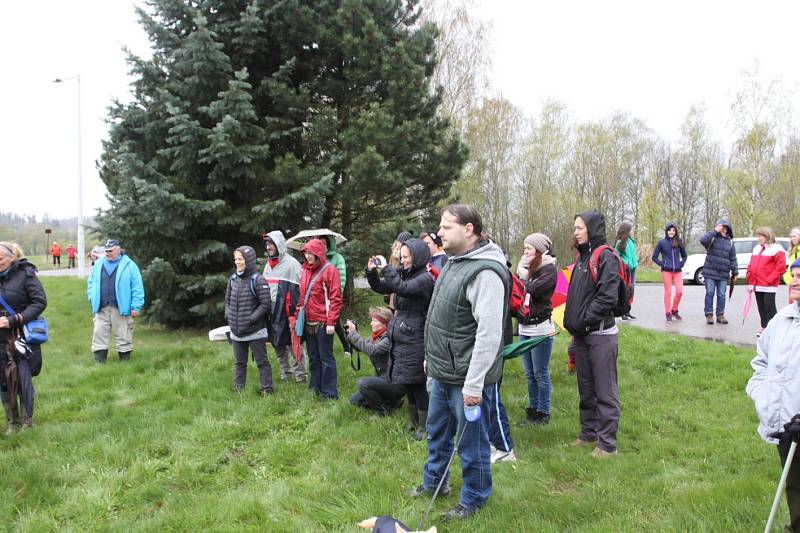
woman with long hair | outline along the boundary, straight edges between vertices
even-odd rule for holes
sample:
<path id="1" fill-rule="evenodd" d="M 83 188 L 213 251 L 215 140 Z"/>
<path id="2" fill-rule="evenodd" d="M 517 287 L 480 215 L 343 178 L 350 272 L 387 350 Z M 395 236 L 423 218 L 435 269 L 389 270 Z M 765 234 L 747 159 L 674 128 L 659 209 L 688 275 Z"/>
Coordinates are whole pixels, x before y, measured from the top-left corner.
<path id="1" fill-rule="evenodd" d="M 682 320 L 679 310 L 679 305 L 682 297 L 683 289 L 682 269 L 688 257 L 684 244 L 674 223 L 668 222 L 665 227 L 665 237 L 659 241 L 653 252 L 652 261 L 661 267 L 661 275 L 664 288 L 664 308 L 667 322 L 678 321 Z M 673 298 L 672 294 L 672 286 L 676 287 Z"/>
<path id="2" fill-rule="evenodd" d="M 636 244 L 632 234 L 632 225 L 624 221 L 619 227 L 616 235 L 614 248 L 620 254 L 630 273 L 632 286 L 630 298 L 632 303 L 634 294 L 636 271 L 639 262 L 636 250 Z M 629 312 L 621 317 L 624 320 L 632 320 L 637 318 Z"/>

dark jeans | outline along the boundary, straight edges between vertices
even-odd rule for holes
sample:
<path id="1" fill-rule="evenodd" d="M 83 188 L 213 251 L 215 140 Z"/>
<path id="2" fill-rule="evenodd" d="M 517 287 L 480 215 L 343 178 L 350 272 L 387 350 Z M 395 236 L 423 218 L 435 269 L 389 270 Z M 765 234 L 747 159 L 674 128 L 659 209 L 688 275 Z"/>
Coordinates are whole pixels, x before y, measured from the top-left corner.
<path id="1" fill-rule="evenodd" d="M 800 448 L 795 453 L 789 472 L 786 483 L 785 491 L 789 510 L 790 520 L 789 526 L 793 532 L 800 533 Z M 782 469 L 785 464 L 791 444 L 791 440 L 786 432 L 784 433 L 777 447 L 780 459 Z"/>
<path id="2" fill-rule="evenodd" d="M 765 329 L 769 321 L 774 317 L 777 312 L 776 305 L 776 293 L 768 292 L 760 292 L 756 291 L 755 296 L 760 319 L 760 326 Z"/>
<path id="3" fill-rule="evenodd" d="M 426 489 L 435 490 L 439 482 L 445 474 L 445 470 L 455 445 L 455 439 L 464 427 L 464 432 L 458 449 L 462 470 L 462 486 L 459 503 L 474 511 L 484 506 L 492 491 L 492 480 L 488 429 L 489 422 L 485 407 L 494 401 L 492 387 L 484 387 L 482 397 L 482 416 L 478 421 L 466 423 L 461 385 L 446 384 L 434 379 L 432 383 L 427 422 L 428 442 L 428 456 L 423 469 L 423 484 Z"/>
<path id="4" fill-rule="evenodd" d="M 306 343 L 309 361 L 309 388 L 326 399 L 338 399 L 337 378 L 337 368 L 333 353 L 333 335 L 327 335 L 325 324 L 320 324 L 316 333 L 312 334 L 308 333 L 304 334 L 304 339 Z"/>
<path id="5" fill-rule="evenodd" d="M 246 376 L 249 350 L 252 350 L 253 356 L 259 371 L 260 383 L 260 389 L 268 391 L 273 391 L 273 384 L 270 364 L 266 352 L 266 339 L 259 339 L 251 341 L 231 341 L 233 347 L 234 357 L 234 387 L 238 389 L 243 389 L 246 383 Z"/>
<path id="6" fill-rule="evenodd" d="M 76 264 L 76 258 L 74 257 L 69 257 L 68 260 L 68 268 L 75 268 Z"/>
<path id="7" fill-rule="evenodd" d="M 53 261 L 53 266 L 57 266 L 56 265 L 60 266 L 60 256 L 58 256 L 54 255 L 53 257 L 52 255 Z"/>
<path id="8" fill-rule="evenodd" d="M 718 280 L 707 278 L 705 278 L 705 289 L 706 289 L 704 305 L 704 313 L 707 315 L 714 314 L 714 297 L 716 292 L 716 314 L 720 315 L 724 314 L 726 302 L 727 279 Z"/>
<path id="9" fill-rule="evenodd" d="M 350 400 L 352 404 L 366 409 L 373 410 L 381 414 L 385 414 L 398 407 L 401 403 L 403 398 L 406 394 L 406 389 L 402 386 L 393 384 L 381 377 L 363 377 L 358 380 L 357 385 L 357 391 L 353 395 Z"/>
<path id="10" fill-rule="evenodd" d="M 496 449 L 504 451 L 511 451 L 514 446 L 513 440 L 511 436 L 510 427 L 506 409 L 503 404 L 500 395 L 501 380 L 496 384 L 488 386 L 493 389 L 493 397 L 494 401 L 486 405 L 487 412 L 487 416 L 489 420 L 489 436 L 490 442 Z"/>
<path id="11" fill-rule="evenodd" d="M 617 448 L 616 437 L 620 415 L 617 380 L 617 367 L 618 335 L 590 335 L 574 337 L 574 342 L 578 388 L 580 400 L 580 431 L 579 438 L 586 441 L 598 440 L 598 446 L 605 451 L 612 452 Z"/>

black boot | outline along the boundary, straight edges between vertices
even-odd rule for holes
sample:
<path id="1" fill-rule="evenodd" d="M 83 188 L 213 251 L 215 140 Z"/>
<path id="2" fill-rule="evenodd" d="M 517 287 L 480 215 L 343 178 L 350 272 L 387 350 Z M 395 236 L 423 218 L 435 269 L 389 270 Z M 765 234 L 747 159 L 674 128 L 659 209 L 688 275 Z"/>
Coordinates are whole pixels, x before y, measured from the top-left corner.
<path id="1" fill-rule="evenodd" d="M 413 435 L 413 439 L 418 441 L 422 440 L 426 438 L 426 431 L 427 411 L 423 411 L 419 410 L 418 413 L 419 426 Z"/>
<path id="2" fill-rule="evenodd" d="M 526 411 L 526 422 L 534 424 L 538 422 L 538 417 L 539 413 L 540 412 L 535 409 L 527 406 Z"/>
<path id="3" fill-rule="evenodd" d="M 132 351 L 127 351 L 129 352 L 118 352 L 118 356 L 120 361 L 128 361 L 130 360 Z"/>
<path id="4" fill-rule="evenodd" d="M 537 419 L 532 423 L 539 425 L 545 425 L 549 424 L 550 420 L 550 414 L 548 413 L 543 412 L 539 411 L 536 411 L 536 413 Z"/>
<path id="5" fill-rule="evenodd" d="M 107 349 L 105 350 L 97 350 L 93 352 L 94 354 L 94 359 L 96 363 L 100 364 L 104 364 L 107 359 L 108 351 Z"/>
<path id="6" fill-rule="evenodd" d="M 419 415 L 416 404 L 408 403 L 409 424 L 407 427 L 407 431 L 411 432 L 415 432 L 419 425 Z"/>

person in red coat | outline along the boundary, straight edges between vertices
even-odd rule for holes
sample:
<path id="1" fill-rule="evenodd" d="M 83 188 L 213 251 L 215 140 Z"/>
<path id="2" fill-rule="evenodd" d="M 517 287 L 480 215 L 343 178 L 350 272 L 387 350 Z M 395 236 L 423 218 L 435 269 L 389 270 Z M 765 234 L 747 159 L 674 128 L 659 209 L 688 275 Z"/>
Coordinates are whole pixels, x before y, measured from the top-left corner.
<path id="1" fill-rule="evenodd" d="M 309 360 L 309 371 L 310 375 L 309 388 L 325 399 L 338 399 L 336 362 L 333 355 L 333 338 L 336 323 L 339 319 L 343 303 L 340 276 L 337 268 L 326 260 L 326 246 L 320 239 L 313 239 L 303 246 L 304 261 L 302 265 L 300 280 L 300 301 L 297 308 L 296 319 L 302 326 L 303 339 L 306 343 Z"/>
<path id="2" fill-rule="evenodd" d="M 769 322 L 777 312 L 775 300 L 778 285 L 782 276 L 786 269 L 786 261 L 785 252 L 781 245 L 776 244 L 774 233 L 772 229 L 767 227 L 761 227 L 757 233 L 758 243 L 754 249 L 748 266 L 746 278 L 749 286 L 748 290 L 755 291 L 756 301 L 760 318 L 760 328 L 757 335 L 760 336 Z"/>
<path id="3" fill-rule="evenodd" d="M 69 244 L 66 250 L 68 259 L 68 268 L 75 268 L 75 262 L 77 255 L 77 249 L 74 244 Z"/>
<path id="4" fill-rule="evenodd" d="M 61 246 L 57 242 L 53 242 L 50 249 L 50 253 L 52 257 L 53 262 L 53 266 L 60 266 Z"/>

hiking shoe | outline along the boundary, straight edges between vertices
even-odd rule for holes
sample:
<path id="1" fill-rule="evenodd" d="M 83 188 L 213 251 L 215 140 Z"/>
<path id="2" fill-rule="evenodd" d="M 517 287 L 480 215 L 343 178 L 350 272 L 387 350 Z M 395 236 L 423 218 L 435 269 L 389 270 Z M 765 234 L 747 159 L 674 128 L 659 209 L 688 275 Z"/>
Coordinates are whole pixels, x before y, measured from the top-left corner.
<path id="1" fill-rule="evenodd" d="M 716 318 L 716 322 L 722 324 L 728 324 L 728 320 L 725 318 L 724 314 L 718 314 Z"/>
<path id="2" fill-rule="evenodd" d="M 706 324 L 710 325 L 714 324 L 713 315 L 709 314 L 706 314 Z"/>
<path id="3" fill-rule="evenodd" d="M 495 449 L 490 458 L 491 465 L 502 462 L 516 462 L 516 458 L 513 449 L 508 451 L 504 451 Z"/>
<path id="4" fill-rule="evenodd" d="M 672 310 L 671 313 L 673 320 L 678 321 L 682 321 L 682 318 L 678 311 L 679 310 Z"/>
<path id="5" fill-rule="evenodd" d="M 425 488 L 424 484 L 420 484 L 409 491 L 409 497 L 421 497 L 425 496 L 432 497 L 436 489 L 436 487 Z M 443 496 L 445 497 L 450 495 L 451 489 L 449 481 L 444 483 L 440 491 L 439 492 L 438 496 Z"/>
<path id="6" fill-rule="evenodd" d="M 595 447 L 591 454 L 593 458 L 600 459 L 604 459 L 611 458 L 617 455 L 617 450 L 610 452 L 606 451 L 599 447 Z"/>
<path id="7" fill-rule="evenodd" d="M 22 429 L 28 429 L 32 428 L 32 418 L 30 417 L 26 417 L 24 420 L 23 424 Z"/>
<path id="8" fill-rule="evenodd" d="M 670 313 L 666 313 L 666 322 L 672 322 L 673 320 L 672 314 Z"/>
<path id="9" fill-rule="evenodd" d="M 585 446 L 596 445 L 596 440 L 584 440 L 580 438 L 578 438 L 570 445 L 573 447 L 578 447 Z"/>
<path id="10" fill-rule="evenodd" d="M 531 424 L 535 424 L 536 423 L 538 419 L 539 411 L 533 408 L 527 406 L 526 411 L 526 422 Z"/>
<path id="11" fill-rule="evenodd" d="M 621 320 L 625 321 L 629 320 L 629 316 L 628 314 L 624 314 L 620 317 L 621 319 Z"/>
<path id="12" fill-rule="evenodd" d="M 443 514 L 441 518 L 443 521 L 460 520 L 466 519 L 472 516 L 476 511 L 467 507 L 463 506 L 462 504 L 458 503 L 449 511 L 445 514 Z"/>
<path id="13" fill-rule="evenodd" d="M 271 389 L 260 389 L 259 392 L 259 396 L 263 398 L 273 394 L 273 390 Z"/>
<path id="14" fill-rule="evenodd" d="M 536 419 L 534 420 L 533 424 L 538 425 L 545 425 L 549 424 L 550 418 L 550 414 L 539 411 L 536 411 L 537 415 Z"/>
<path id="15" fill-rule="evenodd" d="M 638 318 L 632 315 L 633 314 L 628 313 L 627 316 L 629 320 L 635 320 Z"/>

